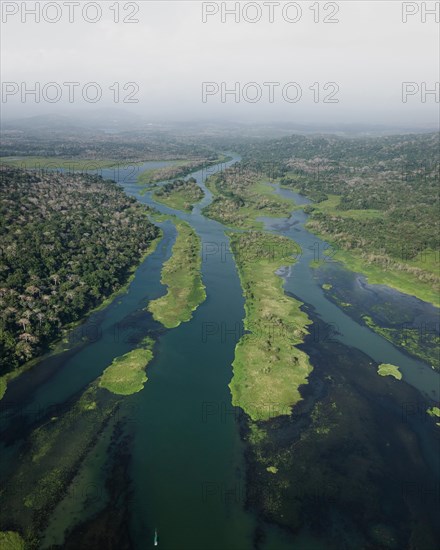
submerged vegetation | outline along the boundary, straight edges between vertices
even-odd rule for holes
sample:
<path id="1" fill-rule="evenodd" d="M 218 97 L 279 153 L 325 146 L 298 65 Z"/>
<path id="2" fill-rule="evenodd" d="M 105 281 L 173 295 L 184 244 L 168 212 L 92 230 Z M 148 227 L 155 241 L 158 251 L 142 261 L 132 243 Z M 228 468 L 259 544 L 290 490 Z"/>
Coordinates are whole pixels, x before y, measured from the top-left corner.
<path id="1" fill-rule="evenodd" d="M 405 353 L 421 360 L 431 366 L 432 370 L 440 370 L 439 358 L 440 330 L 438 322 L 438 310 L 431 304 L 420 302 L 408 296 L 403 296 L 384 287 L 371 288 L 372 292 L 358 292 L 366 283 L 363 278 L 349 271 L 340 269 L 335 264 L 324 263 L 316 267 L 316 275 L 325 291 L 326 297 L 345 311 L 347 315 L 358 323 L 365 325 Z M 332 284 L 322 283 L 329 280 Z"/>
<path id="2" fill-rule="evenodd" d="M 245 300 L 245 333 L 236 345 L 230 389 L 233 405 L 241 408 L 240 428 L 246 442 L 246 505 L 256 513 L 261 525 L 267 522 L 301 538 L 306 533 L 305 546 L 320 548 L 435 549 L 439 539 L 438 496 L 434 490 L 436 437 L 440 408 L 424 401 L 421 421 L 415 413 L 411 422 L 402 413 L 402 403 L 410 415 L 421 394 L 410 385 L 385 378 L 403 379 L 399 367 L 387 363 L 372 367 L 371 358 L 335 340 L 309 335 L 309 326 L 321 315 L 284 292 L 281 268 L 292 265 L 300 247 L 292 240 L 259 230 L 259 216 L 288 216 L 297 205 L 276 195 L 267 180 L 265 162 L 271 160 L 271 176 L 317 201 L 304 209 L 311 214 L 311 226 L 341 248 L 339 259 L 354 270 L 368 274 L 370 282 L 382 282 L 436 303 L 437 276 L 434 255 L 423 264 L 416 250 L 435 251 L 438 237 L 426 234 L 430 222 L 436 232 L 429 195 L 433 193 L 433 171 L 428 171 L 425 191 L 417 167 L 424 149 L 430 156 L 437 139 L 430 136 L 392 137 L 369 141 L 322 136 L 294 137 L 241 144 L 245 163 L 212 176 L 207 183 L 215 198 L 204 214 L 240 231 L 228 233 Z M 167 416 L 141 436 L 133 447 L 128 444 L 130 428 L 119 421 L 127 411 L 122 396 L 141 392 L 148 379 L 146 371 L 153 358 L 153 341 L 147 337 L 136 348 L 104 364 L 102 375 L 90 384 L 79 379 L 82 394 L 74 395 L 65 384 L 69 377 L 34 378 L 37 387 L 19 388 L 25 395 L 23 410 L 4 415 L 7 471 L 1 486 L 0 549 L 47 548 L 43 537 L 54 507 L 70 522 L 67 531 L 51 516 L 66 548 L 127 546 L 143 541 L 154 524 L 144 517 L 137 533 L 131 527 L 145 490 L 129 460 L 138 460 L 151 441 L 171 443 L 176 436 Z M 152 250 L 160 231 L 147 220 L 145 208 L 125 196 L 115 184 L 89 176 L 41 175 L 15 172 L 0 210 L 13 212 L 0 227 L 2 238 L 0 262 L 5 279 L 0 290 L 3 315 L 0 326 L 0 352 L 8 354 L 0 374 L 11 364 L 16 368 L 0 378 L 0 395 L 27 357 L 23 350 L 28 345 L 33 358 L 63 330 L 124 285 L 133 265 Z M 162 265 L 163 295 L 146 306 L 156 320 L 169 329 L 191 319 L 194 310 L 207 298 L 201 275 L 201 241 L 191 225 L 176 218 L 157 215 L 175 224 L 176 236 L 171 258 Z M 404 335 L 397 325 L 407 321 L 408 302 L 399 310 L 393 302 L 363 308 L 353 295 L 338 292 L 351 286 L 328 275 L 316 285 L 352 316 L 391 342 L 426 360 L 434 358 L 439 330 L 420 343 L 417 328 Z M 202 197 L 194 179 L 154 187 L 154 200 L 186 212 Z M 73 487 L 76 474 L 87 471 L 96 489 L 106 487 L 97 514 L 91 513 L 93 495 L 81 494 L 81 506 L 64 508 L 66 496 Z M 117 445 L 103 446 L 99 473 L 84 462 L 113 425 L 118 427 Z M 151 182 L 192 168 L 187 162 L 143 176 Z M 411 181 L 401 185 L 395 174 L 403 161 L 411 161 Z M 406 241 L 413 256 L 401 258 L 393 250 Z M 148 146 L 131 141 L 129 150 L 140 155 Z M 65 396 L 58 406 L 46 402 L 59 391 Z M 177 500 L 187 494 L 169 484 Z M 90 360 L 95 352 L 92 348 L 77 359 Z M 390 243 L 380 244 L 390 227 Z M 179 434 L 178 443 L 185 442 L 189 432 Z M 147 153 L 152 156 L 158 148 L 154 142 Z M 152 476 L 172 471 L 165 467 Z M 146 418 L 136 414 L 129 422 Z M 382 322 L 387 308 L 389 323 Z M 407 203 L 413 196 L 416 208 Z"/>
<path id="3" fill-rule="evenodd" d="M 201 276 L 201 246 L 200 239 L 188 223 L 173 217 L 171 219 L 177 230 L 176 240 L 173 246 L 171 258 L 163 264 L 161 283 L 167 287 L 167 291 L 165 295 L 149 303 L 147 309 L 152 313 L 153 317 L 167 328 L 173 328 L 191 319 L 193 312 L 207 297 Z"/>
<path id="4" fill-rule="evenodd" d="M 394 384 L 393 391 L 389 392 L 389 381 L 377 375 L 369 357 L 350 347 L 321 339 L 317 342 L 311 334 L 306 338 L 305 349 L 314 349 L 314 368 L 303 401 L 294 408 L 290 417 L 278 417 L 263 423 L 249 421 L 246 430 L 249 479 L 247 489 L 248 505 L 263 519 L 301 537 L 305 530 L 310 534 L 313 548 L 353 548 L 396 549 L 407 548 L 435 550 L 439 536 L 437 492 L 429 490 L 437 473 L 436 464 L 430 465 L 406 416 L 402 414 L 402 403 L 418 403 L 420 393 L 406 383 Z M 436 448 L 436 427 L 434 422 L 428 428 L 431 450 Z"/>
<path id="5" fill-rule="evenodd" d="M 109 422 L 114 419 L 119 403 L 117 397 L 99 388 L 95 381 L 88 385 L 83 393 L 56 408 L 50 407 L 45 411 L 37 426 L 30 426 L 25 448 L 21 450 L 13 473 L 3 483 L 1 494 L 2 500 L 7 506 L 2 505 L 0 512 L 0 521 L 2 525 L 14 525 L 14 529 L 22 535 L 26 542 L 25 547 L 32 549 L 40 547 L 41 538 L 50 516 L 56 505 L 63 499 L 79 468 L 98 440 L 100 435 Z"/>
<path id="6" fill-rule="evenodd" d="M 204 192 L 197 184 L 195 178 L 190 178 L 187 180 L 176 180 L 173 182 L 165 184 L 154 191 L 154 200 L 165 205 L 178 210 L 191 211 L 195 203 L 199 202 L 204 196 Z"/>
<path id="7" fill-rule="evenodd" d="M 233 377 L 230 384 L 233 405 L 241 407 L 253 420 L 264 420 L 281 415 L 289 415 L 292 407 L 302 399 L 299 388 L 302 384 L 306 384 L 308 376 L 312 369 L 307 355 L 296 346 L 304 341 L 310 321 L 301 308 L 302 303 L 284 294 L 282 278 L 275 273 L 280 267 L 293 264 L 297 249 L 295 243 L 287 238 L 260 232 L 249 232 L 244 234 L 230 233 L 231 248 L 236 262 L 245 299 L 245 329 L 250 332 L 242 337 L 236 347 L 233 365 Z"/>

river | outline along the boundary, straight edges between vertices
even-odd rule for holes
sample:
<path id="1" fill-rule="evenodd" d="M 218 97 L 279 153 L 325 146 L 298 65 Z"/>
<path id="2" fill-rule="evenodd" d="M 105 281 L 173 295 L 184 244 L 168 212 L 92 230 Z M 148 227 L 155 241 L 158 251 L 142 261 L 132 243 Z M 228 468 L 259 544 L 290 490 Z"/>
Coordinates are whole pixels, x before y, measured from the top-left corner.
<path id="1" fill-rule="evenodd" d="M 156 250 L 139 266 L 126 294 L 117 297 L 109 306 L 93 314 L 71 334 L 70 350 L 44 360 L 37 367 L 10 384 L 2 406 L 2 434 L 17 425 L 16 433 L 3 441 L 2 470 L 5 476 L 18 466 L 23 443 L 50 409 L 58 410 L 100 375 L 113 359 L 134 348 L 138 339 L 150 332 L 157 340 L 154 359 L 147 369 L 148 381 L 142 391 L 123 400 L 118 414 L 130 435 L 130 459 L 126 468 L 131 488 L 128 531 L 132 545 L 136 549 L 153 547 L 154 530 L 159 530 L 159 548 L 171 550 L 187 549 L 244 550 L 253 548 L 257 519 L 246 507 L 246 466 L 238 411 L 232 407 L 229 389 L 235 346 L 243 330 L 244 304 L 236 268 L 222 224 L 204 217 L 201 211 L 213 198 L 205 185 L 206 177 L 239 161 L 237 154 L 229 162 L 190 174 L 205 191 L 205 198 L 189 213 L 178 212 L 154 202 L 151 193 L 142 194 L 132 167 L 101 170 L 103 177 L 116 178 L 128 194 L 164 213 L 173 214 L 189 222 L 202 240 L 202 274 L 208 298 L 195 312 L 191 321 L 171 330 L 162 330 L 145 309 L 146 304 L 164 293 L 160 280 L 161 265 L 170 255 L 175 236 L 174 226 L 169 222 L 160 223 L 164 236 Z M 336 328 L 333 338 L 366 354 L 374 361 L 399 365 L 405 382 L 418 389 L 425 399 L 439 399 L 439 376 L 427 365 L 408 356 L 368 328 L 357 323 L 327 298 L 309 263 L 326 244 L 304 228 L 307 215 L 299 209 L 288 219 L 264 219 L 266 229 L 293 238 L 303 250 L 293 268 L 284 273 L 285 290 L 313 308 L 318 318 Z M 105 488 L 106 456 L 112 422 L 73 479 L 77 487 L 97 487 L 94 499 L 79 498 L 69 493 L 55 509 L 46 528 L 43 546 L 63 545 L 65 532 L 91 518 L 108 504 L 108 492 Z M 263 550 L 293 548 L 291 540 L 274 527 L 267 526 Z M 308 200 L 291 191 L 275 187 L 276 192 L 302 205 Z M 385 292 L 382 287 L 364 284 L 358 291 L 366 296 Z M 139 170 L 164 166 L 168 163 L 145 163 Z M 414 305 L 404 295 L 400 295 L 403 307 Z M 297 548 L 314 548 L 305 538 Z M 81 337 L 86 339 L 81 345 L 74 345 Z M 345 271 L 338 263 L 333 268 Z"/>

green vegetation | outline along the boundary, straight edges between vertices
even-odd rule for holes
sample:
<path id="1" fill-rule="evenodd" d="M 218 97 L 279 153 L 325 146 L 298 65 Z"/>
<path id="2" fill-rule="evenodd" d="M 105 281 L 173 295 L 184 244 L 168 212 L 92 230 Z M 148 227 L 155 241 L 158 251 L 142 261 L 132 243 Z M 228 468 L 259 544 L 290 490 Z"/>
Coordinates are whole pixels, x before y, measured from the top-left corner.
<path id="1" fill-rule="evenodd" d="M 79 320 L 88 312 L 124 286 L 138 263 L 150 249 L 152 243 L 161 233 L 147 218 L 148 208 L 127 197 L 121 188 L 113 182 L 103 180 L 99 177 L 86 175 L 36 174 L 3 166 L 0 170 L 0 236 L 2 244 L 0 262 L 0 303 L 2 310 L 0 321 L 0 374 L 8 373 L 47 350 L 48 346 L 60 337 L 64 327 Z"/>
<path id="2" fill-rule="evenodd" d="M 212 176 L 207 180 L 206 184 L 215 197 L 211 204 L 203 209 L 203 214 L 228 226 L 236 228 L 259 229 L 263 227 L 263 222 L 256 220 L 260 217 L 288 217 L 297 207 L 294 202 L 277 195 L 272 187 L 268 184 L 266 179 L 252 170 L 245 170 L 239 165 L 235 165 L 225 170 Z"/>
<path id="3" fill-rule="evenodd" d="M 167 328 L 173 328 L 191 319 L 193 311 L 207 298 L 201 275 L 201 259 L 200 254 L 201 246 L 200 239 L 189 224 L 174 217 L 170 217 L 176 227 L 177 233 L 176 240 L 173 247 L 171 258 L 163 264 L 161 281 L 167 288 L 167 294 L 149 303 L 147 309 L 152 313 L 153 317 Z"/>
<path id="4" fill-rule="evenodd" d="M 391 376 L 397 379 L 397 380 L 401 380 L 402 379 L 402 375 L 398 367 L 394 365 L 390 364 L 380 364 L 377 371 L 380 376 Z"/>
<path id="5" fill-rule="evenodd" d="M 322 288 L 325 290 L 330 290 L 332 289 L 332 285 L 328 283 L 324 283 L 323 285 L 322 283 Z"/>
<path id="6" fill-rule="evenodd" d="M 85 458 L 94 446 L 106 425 L 115 419 L 115 413 L 119 405 L 119 398 L 100 388 L 95 380 L 86 389 L 74 402 L 60 408 L 59 414 L 45 420 L 32 430 L 26 442 L 27 450 L 20 458 L 14 470 L 4 483 L 2 489 L 2 521 L 6 525 L 13 524 L 16 531 L 23 533 L 27 548 L 40 548 L 40 538 L 50 515 L 55 507 L 66 494 L 68 488 Z"/>
<path id="7" fill-rule="evenodd" d="M 363 315 L 362 318 L 367 326 L 398 347 L 402 348 L 408 353 L 416 357 L 429 364 L 435 370 L 440 370 L 439 359 L 439 349 L 440 339 L 437 332 L 431 331 L 426 331 L 422 336 L 421 331 L 421 327 L 417 327 L 405 326 L 402 330 L 402 326 L 390 327 L 380 326 L 374 322 L 371 316 Z"/>
<path id="8" fill-rule="evenodd" d="M 415 296 L 438 307 L 440 306 L 440 295 L 437 287 L 432 284 L 433 276 L 435 279 L 435 263 L 432 259 L 430 264 L 416 261 L 408 262 L 403 266 L 400 262 L 396 262 L 389 258 L 383 261 L 377 256 L 361 252 L 357 249 L 346 250 L 339 247 L 340 242 L 329 233 L 323 232 L 321 227 L 316 225 L 313 220 L 307 224 L 308 228 L 335 246 L 335 253 L 333 259 L 342 263 L 349 269 L 355 272 L 365 274 L 369 284 L 380 284 L 392 287 L 403 293 Z"/>
<path id="9" fill-rule="evenodd" d="M 427 412 L 431 417 L 435 417 L 440 418 L 440 408 L 438 407 L 432 407 L 428 409 L 427 408 Z"/>
<path id="10" fill-rule="evenodd" d="M 175 160 L 172 165 L 166 167 L 146 170 L 139 175 L 138 179 L 138 183 L 143 184 L 150 184 L 162 181 L 166 181 L 178 178 L 182 178 L 195 171 L 206 168 L 218 163 L 226 162 L 227 158 L 223 156 L 218 158 L 211 157 L 188 160 Z"/>
<path id="11" fill-rule="evenodd" d="M 238 148 L 242 155 L 242 167 L 279 179 L 281 184 L 308 196 L 315 202 L 303 209 L 312 216 L 307 227 L 341 249 L 335 257 L 351 269 L 366 274 L 370 283 L 385 284 L 426 301 L 440 305 L 439 249 L 440 245 L 438 213 L 440 197 L 438 191 L 439 179 L 438 164 L 439 133 L 362 138 L 345 138 L 334 136 L 307 136 L 295 135 L 283 138 L 242 144 Z"/>
<path id="12" fill-rule="evenodd" d="M 294 242 L 287 238 L 260 232 L 249 232 L 242 234 L 230 233 L 231 247 L 237 265 L 245 299 L 245 329 L 250 333 L 244 335 L 237 344 L 233 366 L 233 377 L 230 384 L 233 405 L 241 407 L 253 420 L 264 420 L 277 416 L 290 414 L 292 406 L 302 399 L 299 389 L 300 385 L 307 383 L 308 376 L 312 369 L 307 355 L 294 346 L 303 342 L 310 321 L 305 313 L 300 309 L 301 303 L 294 299 L 285 295 L 282 280 L 275 272 L 279 267 L 293 264 L 296 247 Z"/>
<path id="13" fill-rule="evenodd" d="M 135 349 L 120 357 L 115 358 L 110 366 L 105 369 L 99 381 L 99 386 L 105 388 L 114 394 L 123 395 L 130 395 L 142 390 L 145 383 L 148 379 L 144 370 L 153 357 L 153 351 L 148 347 Z M 151 349 L 152 341 L 148 341 L 148 345 Z"/>
<path id="14" fill-rule="evenodd" d="M 187 180 L 176 180 L 171 183 L 167 183 L 155 190 L 153 196 L 155 201 L 166 205 L 177 210 L 192 211 L 194 204 L 200 201 L 204 196 L 204 192 L 197 184 L 195 178 L 190 178 Z"/>
<path id="15" fill-rule="evenodd" d="M 0 157 L 0 163 L 6 164 L 13 167 L 28 170 L 35 170 L 38 172 L 43 172 L 49 170 L 61 169 L 75 171 L 87 171 L 96 170 L 102 168 L 108 168 L 119 165 L 120 161 L 112 159 L 98 159 L 76 158 L 48 157 L 27 156 L 25 157 Z"/>
<path id="16" fill-rule="evenodd" d="M 22 538 L 18 533 L 11 531 L 6 531 L 4 532 L 0 532 L 0 548 L 3 550 L 24 550 L 25 546 L 24 540 Z"/>

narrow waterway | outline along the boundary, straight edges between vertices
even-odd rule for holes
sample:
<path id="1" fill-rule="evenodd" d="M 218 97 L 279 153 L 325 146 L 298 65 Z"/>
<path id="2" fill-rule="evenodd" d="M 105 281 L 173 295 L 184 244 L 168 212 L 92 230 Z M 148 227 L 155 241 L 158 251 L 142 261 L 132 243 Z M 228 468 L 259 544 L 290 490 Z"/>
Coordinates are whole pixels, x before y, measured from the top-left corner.
<path id="1" fill-rule="evenodd" d="M 326 298 L 324 291 L 318 283 L 314 270 L 309 264 L 313 261 L 332 262 L 334 270 L 341 273 L 340 281 L 342 285 L 347 281 L 343 275 L 346 271 L 343 266 L 337 263 L 338 255 L 330 246 L 304 227 L 308 217 L 302 210 L 296 210 L 288 220 L 263 219 L 267 229 L 289 237 L 299 244 L 301 251 L 298 260 L 285 276 L 286 281 L 285 289 L 300 299 L 304 303 L 312 305 L 321 319 L 333 328 L 331 337 L 351 347 L 355 347 L 369 356 L 377 363 L 388 363 L 399 366 L 405 381 L 421 391 L 426 398 L 438 401 L 440 394 L 440 376 L 429 365 L 408 356 L 370 329 L 355 322 L 341 309 Z M 361 299 L 365 304 L 367 314 L 372 295 L 376 295 L 379 301 L 385 299 L 386 294 L 392 294 L 401 307 L 402 312 L 406 311 L 412 315 L 418 304 L 423 307 L 424 314 L 420 314 L 418 320 L 421 326 L 439 320 L 437 308 L 382 285 L 369 285 L 365 283 L 357 289 Z M 275 187 L 276 192 L 286 198 L 293 199 L 296 204 L 307 204 L 312 201 L 290 190 Z M 338 280 L 337 274 L 334 279 Z"/>

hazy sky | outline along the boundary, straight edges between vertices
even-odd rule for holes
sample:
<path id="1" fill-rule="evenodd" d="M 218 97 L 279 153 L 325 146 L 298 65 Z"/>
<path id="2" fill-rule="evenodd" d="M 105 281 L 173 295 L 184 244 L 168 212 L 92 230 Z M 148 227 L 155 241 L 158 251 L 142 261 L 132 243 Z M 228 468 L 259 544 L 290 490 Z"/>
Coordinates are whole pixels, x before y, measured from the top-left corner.
<path id="1" fill-rule="evenodd" d="M 116 106 L 144 115 L 150 120 L 231 119 L 261 122 L 279 121 L 305 123 L 363 123 L 405 125 L 437 125 L 439 117 L 439 95 L 423 93 L 439 87 L 439 28 L 435 14 L 422 14 L 422 4 L 433 10 L 439 2 L 361 1 L 326 2 L 233 2 L 169 1 L 119 2 L 119 23 L 115 22 L 116 14 L 115 2 L 43 2 L 25 2 L 27 8 L 37 7 L 41 20 L 24 13 L 19 2 L 2 1 L 1 75 L 2 79 L 2 112 L 4 116 L 67 112 L 89 108 Z M 40 82 L 39 104 L 32 95 L 21 97 L 23 91 L 34 88 Z M 90 81 L 98 84 L 102 96 L 96 103 L 85 101 L 83 93 L 93 102 L 98 86 L 86 86 Z M 80 83 L 70 88 L 73 103 L 69 103 L 69 89 L 64 82 Z M 406 102 L 402 102 L 402 85 L 406 81 L 406 93 Z M 237 5 L 237 15 L 223 13 Z M 235 89 L 238 95 L 224 94 L 225 89 Z M 136 23 L 123 22 L 123 18 L 140 21 Z M 139 103 L 123 103 L 131 97 Z M 114 102 L 119 87 L 119 103 Z M 407 13 L 407 22 L 403 23 L 403 13 Z M 136 82 L 124 90 L 125 83 Z"/>

